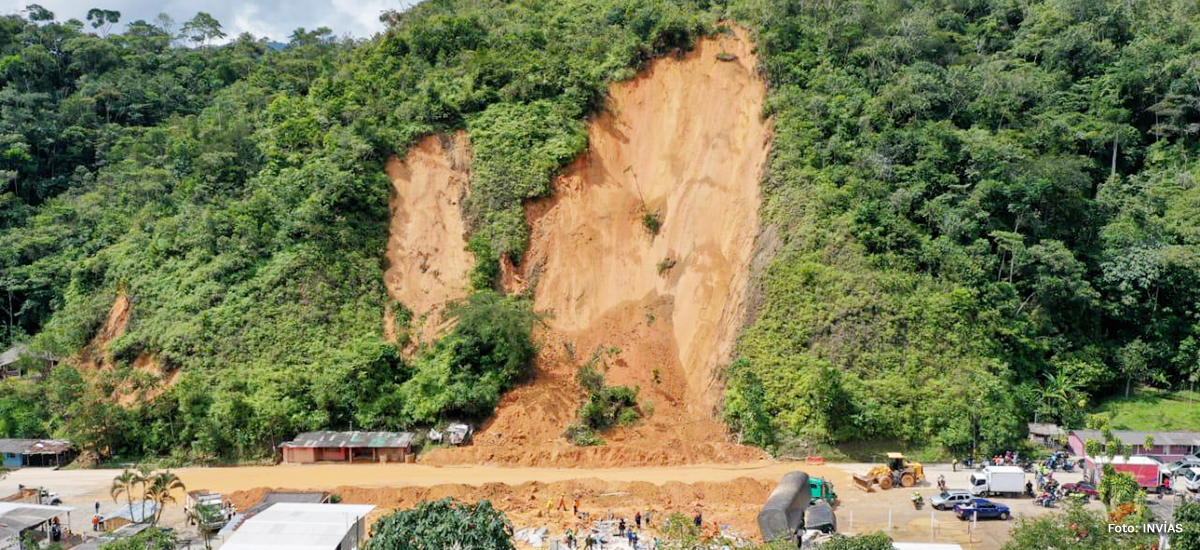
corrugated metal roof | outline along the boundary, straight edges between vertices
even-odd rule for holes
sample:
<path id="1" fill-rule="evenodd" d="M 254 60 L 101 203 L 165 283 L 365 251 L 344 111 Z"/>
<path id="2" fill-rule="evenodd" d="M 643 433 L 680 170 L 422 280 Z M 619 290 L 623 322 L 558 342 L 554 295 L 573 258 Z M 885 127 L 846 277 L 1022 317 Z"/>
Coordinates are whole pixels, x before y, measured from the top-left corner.
<path id="1" fill-rule="evenodd" d="M 1027 424 L 1029 433 L 1037 435 L 1048 435 L 1050 436 L 1065 435 L 1066 432 L 1058 425 L 1049 423 L 1035 423 L 1031 422 Z"/>
<path id="2" fill-rule="evenodd" d="M 1113 430 L 1113 436 L 1126 445 L 1142 445 L 1145 441 L 1147 435 L 1154 436 L 1154 445 L 1189 446 L 1200 446 L 1200 432 L 1138 431 Z M 1071 433 L 1077 436 L 1080 440 L 1085 441 L 1091 438 L 1101 442 L 1104 438 L 1099 430 L 1073 430 Z"/>
<path id="3" fill-rule="evenodd" d="M 71 443 L 65 440 L 45 439 L 0 439 L 0 453 L 23 454 L 57 454 L 71 450 Z"/>
<path id="4" fill-rule="evenodd" d="M 369 505 L 279 503 L 271 506 L 261 513 L 244 521 L 222 546 L 222 550 L 329 550 L 337 547 L 353 531 L 359 529 L 359 524 L 375 506 Z"/>
<path id="5" fill-rule="evenodd" d="M 16 363 L 22 356 L 28 356 L 47 361 L 51 361 L 55 360 L 54 356 L 46 352 L 31 352 L 28 344 L 17 344 L 0 354 L 0 367 L 4 367 Z"/>
<path id="6" fill-rule="evenodd" d="M 73 507 L 60 506 L 38 505 L 23 503 L 0 502 L 0 539 L 10 536 L 18 535 L 21 531 L 48 521 L 56 516 L 63 515 L 73 510 Z"/>
<path id="7" fill-rule="evenodd" d="M 153 501 L 145 500 L 138 502 L 134 502 L 131 506 L 127 504 L 113 513 L 103 514 L 105 520 L 116 518 L 120 518 L 135 522 L 147 521 L 154 516 L 158 509 L 157 503 Z"/>
<path id="8" fill-rule="evenodd" d="M 292 441 L 282 443 L 281 447 L 334 448 L 406 448 L 411 446 L 414 435 L 409 432 L 370 432 L 356 431 L 350 432 L 317 431 L 301 433 Z"/>

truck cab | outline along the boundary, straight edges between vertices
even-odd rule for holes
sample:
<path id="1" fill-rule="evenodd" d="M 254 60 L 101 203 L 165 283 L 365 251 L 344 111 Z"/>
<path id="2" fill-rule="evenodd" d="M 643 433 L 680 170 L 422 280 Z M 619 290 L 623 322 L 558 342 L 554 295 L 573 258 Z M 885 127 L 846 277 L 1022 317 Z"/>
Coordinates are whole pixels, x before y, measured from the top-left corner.
<path id="1" fill-rule="evenodd" d="M 809 477 L 810 489 L 811 503 L 815 503 L 823 500 L 831 504 L 837 502 L 837 496 L 835 492 L 833 483 L 819 478 Z"/>

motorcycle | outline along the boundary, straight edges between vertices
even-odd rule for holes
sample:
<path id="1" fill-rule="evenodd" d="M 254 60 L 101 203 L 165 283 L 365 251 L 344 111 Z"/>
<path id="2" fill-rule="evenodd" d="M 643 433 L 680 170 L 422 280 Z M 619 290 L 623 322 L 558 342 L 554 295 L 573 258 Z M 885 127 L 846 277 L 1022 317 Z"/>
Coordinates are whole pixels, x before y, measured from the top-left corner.
<path id="1" fill-rule="evenodd" d="M 1052 494 L 1048 493 L 1044 493 L 1034 501 L 1036 505 L 1048 508 L 1054 507 L 1054 502 L 1058 499 Z"/>

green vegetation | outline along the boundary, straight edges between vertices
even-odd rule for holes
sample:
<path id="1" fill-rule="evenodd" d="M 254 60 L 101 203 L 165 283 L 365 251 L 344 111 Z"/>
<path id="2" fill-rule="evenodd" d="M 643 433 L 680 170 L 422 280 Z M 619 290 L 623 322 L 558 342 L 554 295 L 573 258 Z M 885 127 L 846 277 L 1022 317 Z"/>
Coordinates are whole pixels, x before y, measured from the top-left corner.
<path id="1" fill-rule="evenodd" d="M 1148 550 L 1155 546 L 1156 536 L 1140 532 L 1122 533 L 1110 531 L 1109 518 L 1099 511 L 1087 509 L 1076 503 L 1067 503 L 1062 511 L 1036 516 L 1023 516 L 1018 518 L 1016 526 L 1011 530 L 1011 540 L 1004 545 L 1003 550 L 1043 550 L 1047 548 L 1066 550 L 1113 550 L 1136 549 Z"/>
<path id="2" fill-rule="evenodd" d="M 503 512 L 495 509 L 487 499 L 474 504 L 460 504 L 448 498 L 443 500 L 422 502 L 412 509 L 395 511 L 374 523 L 371 528 L 371 536 L 366 545 L 365 550 L 438 550 L 448 548 L 469 548 L 479 550 L 510 550 L 514 548 L 512 541 L 513 529 Z"/>
<path id="3" fill-rule="evenodd" d="M 565 438 L 577 445 L 583 446 L 604 444 L 600 434 L 616 426 L 631 426 L 643 417 L 638 407 L 638 398 L 639 388 L 624 386 L 607 386 L 603 373 L 596 369 L 596 365 L 604 363 L 602 354 L 616 355 L 621 351 L 617 348 L 599 349 L 588 362 L 577 371 L 576 380 L 587 393 L 586 399 L 578 411 L 579 421 L 567 427 L 563 434 Z"/>
<path id="4" fill-rule="evenodd" d="M 99 9 L 92 18 L 94 34 L 41 8 L 0 18 L 0 330 L 0 349 L 18 340 L 64 357 L 73 355 L 95 335 L 116 295 L 128 296 L 133 308 L 127 331 L 107 345 L 119 374 L 84 378 L 67 366 L 48 373 L 48 382 L 0 381 L 0 436 L 63 435 L 102 457 L 168 455 L 179 461 L 211 461 L 274 455 L 277 443 L 298 431 L 327 428 L 399 429 L 448 415 L 487 416 L 502 392 L 526 375 L 531 354 L 529 303 L 492 294 L 502 254 L 519 259 L 528 238 L 520 201 L 548 193 L 551 173 L 585 148 L 584 117 L 602 105 L 609 81 L 630 77 L 643 63 L 662 53 L 689 47 L 715 15 L 667 0 L 542 3 L 436 0 L 384 17 L 390 29 L 369 41 L 337 40 L 329 29 L 297 30 L 281 52 L 268 48 L 266 40 L 244 35 L 223 46 L 210 45 L 224 35 L 219 22 L 202 12 L 175 33 L 168 19 L 117 26 L 121 14 Z M 387 237 L 387 182 L 381 166 L 424 135 L 457 129 L 471 132 L 473 188 L 466 208 L 477 265 L 470 278 L 477 291 L 456 310 L 458 327 L 408 361 L 382 335 L 380 319 L 389 302 L 381 280 L 381 257 Z M 116 391 L 141 357 L 153 358 L 161 374 L 182 370 L 178 382 L 151 402 L 121 407 Z"/>
<path id="5" fill-rule="evenodd" d="M 1145 430 L 1149 431 L 1162 430 L 1200 431 L 1200 393 L 1192 391 L 1169 391 L 1146 388 L 1129 397 L 1115 396 L 1104 400 L 1096 407 L 1097 413 L 1109 416 L 1111 425 L 1114 429 L 1127 430 Z"/>
<path id="6" fill-rule="evenodd" d="M 1181 532 L 1171 534 L 1169 540 L 1172 550 L 1200 550 L 1200 503 L 1192 502 L 1185 502 L 1176 508 L 1172 520 L 1184 528 Z"/>
<path id="7" fill-rule="evenodd" d="M 133 536 L 106 543 L 101 546 L 100 550 L 175 550 L 178 546 L 178 539 L 173 530 L 152 528 L 143 531 Z"/>
<path id="8" fill-rule="evenodd" d="M 746 441 L 777 447 L 891 437 L 916 444 L 932 444 L 960 455 L 976 449 L 986 455 L 1019 444 L 1024 422 L 1033 418 L 1080 426 L 1089 401 L 1141 382 L 1184 388 L 1200 364 L 1197 274 L 1198 119 L 1196 66 L 1200 13 L 1187 1 L 1046 0 L 1030 3 L 856 1 L 808 6 L 746 0 L 730 8 L 738 21 L 753 28 L 770 91 L 767 112 L 775 117 L 773 151 L 763 190 L 765 221 L 779 231 L 781 247 L 763 274 L 763 307 L 743 334 L 737 361 L 729 370 L 725 415 Z"/>
<path id="9" fill-rule="evenodd" d="M 642 221 L 643 225 L 652 236 L 658 234 L 661 228 L 661 215 L 659 211 L 655 210 L 656 211 L 648 211 L 643 214 Z"/>

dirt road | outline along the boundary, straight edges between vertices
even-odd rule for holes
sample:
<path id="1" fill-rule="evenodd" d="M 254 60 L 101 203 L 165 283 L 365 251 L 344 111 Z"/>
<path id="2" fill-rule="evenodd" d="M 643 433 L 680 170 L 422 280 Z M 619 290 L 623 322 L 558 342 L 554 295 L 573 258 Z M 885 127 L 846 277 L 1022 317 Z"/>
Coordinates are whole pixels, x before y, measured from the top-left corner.
<path id="1" fill-rule="evenodd" d="M 704 512 L 706 518 L 730 525 L 739 534 L 754 536 L 757 510 L 783 474 L 798 469 L 833 482 L 841 499 L 836 509 L 841 532 L 884 531 L 897 541 L 958 543 L 977 550 L 997 550 L 1003 545 L 1014 522 L 981 521 L 973 533 L 950 512 L 916 511 L 909 500 L 912 491 L 896 490 L 865 493 L 854 489 L 849 476 L 869 468 L 864 464 L 805 465 L 801 463 L 764 460 L 750 464 L 590 469 L 542 468 L 512 468 L 488 466 L 438 467 L 417 464 L 284 466 L 223 468 L 188 468 L 176 470 L 189 489 L 206 489 L 230 495 L 241 507 L 251 503 L 269 489 L 323 490 L 338 493 L 346 503 L 369 503 L 380 507 L 373 519 L 391 509 L 413 507 L 418 501 L 450 497 L 466 501 L 489 499 L 508 514 L 516 526 L 546 526 L 559 533 L 574 521 L 570 513 L 557 509 L 557 500 L 567 494 L 580 499 L 583 512 L 631 517 L 635 511 L 652 508 L 656 514 Z M 71 518 L 73 529 L 86 530 L 94 502 L 100 502 L 102 514 L 119 507 L 109 496 L 111 481 L 119 470 L 58 471 L 25 468 L 0 481 L 0 495 L 14 492 L 18 484 L 45 487 L 62 495 L 64 502 L 78 510 Z M 944 473 L 951 488 L 966 488 L 969 473 L 932 465 L 926 469 L 930 482 L 917 488 L 927 499 L 936 491 L 931 482 Z M 1025 499 L 999 499 L 1012 508 L 1016 517 L 1048 513 Z M 165 525 L 182 523 L 181 505 L 172 505 L 164 516 Z M 1079 476 L 1059 475 L 1061 482 L 1075 481 Z M 548 501 L 555 509 L 546 511 Z"/>

